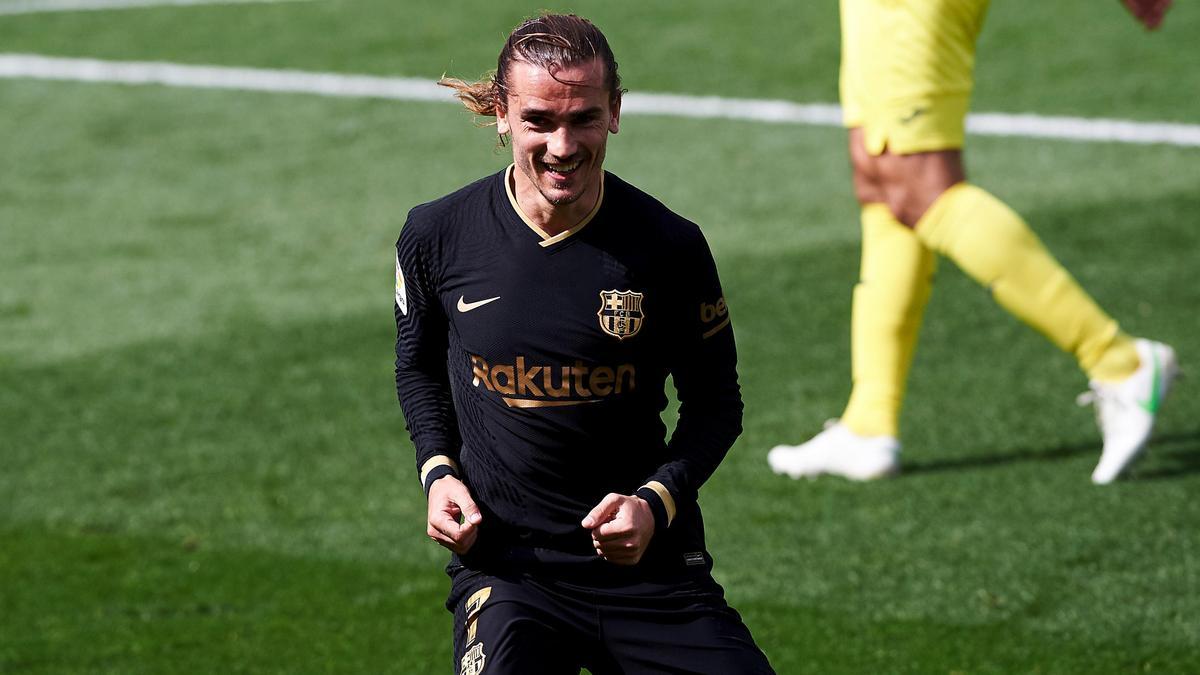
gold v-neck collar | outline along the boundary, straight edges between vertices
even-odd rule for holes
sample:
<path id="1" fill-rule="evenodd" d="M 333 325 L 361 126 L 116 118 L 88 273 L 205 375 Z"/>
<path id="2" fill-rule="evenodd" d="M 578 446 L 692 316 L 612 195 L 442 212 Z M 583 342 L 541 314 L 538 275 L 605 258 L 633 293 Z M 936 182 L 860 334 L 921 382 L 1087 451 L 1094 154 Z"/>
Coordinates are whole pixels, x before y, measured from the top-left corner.
<path id="1" fill-rule="evenodd" d="M 549 235 L 531 220 L 520 207 L 512 187 L 515 164 L 510 164 L 504 173 L 504 185 L 507 196 L 512 207 L 521 220 L 543 240 L 538 243 L 543 247 L 547 247 L 564 240 L 580 231 L 591 222 L 600 209 L 604 198 L 604 178 L 602 173 L 599 196 L 593 209 L 576 225 L 555 235 Z"/>

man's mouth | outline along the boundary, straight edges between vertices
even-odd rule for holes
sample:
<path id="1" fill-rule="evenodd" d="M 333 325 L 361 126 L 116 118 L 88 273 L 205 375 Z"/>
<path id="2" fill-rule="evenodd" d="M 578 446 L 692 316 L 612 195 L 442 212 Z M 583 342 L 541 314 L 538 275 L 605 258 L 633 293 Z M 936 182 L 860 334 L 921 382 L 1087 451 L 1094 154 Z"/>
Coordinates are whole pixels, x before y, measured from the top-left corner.
<path id="1" fill-rule="evenodd" d="M 561 178 L 567 178 L 577 171 L 582 164 L 582 160 L 576 160 L 572 162 L 552 162 L 542 161 L 541 164 L 550 173 Z"/>

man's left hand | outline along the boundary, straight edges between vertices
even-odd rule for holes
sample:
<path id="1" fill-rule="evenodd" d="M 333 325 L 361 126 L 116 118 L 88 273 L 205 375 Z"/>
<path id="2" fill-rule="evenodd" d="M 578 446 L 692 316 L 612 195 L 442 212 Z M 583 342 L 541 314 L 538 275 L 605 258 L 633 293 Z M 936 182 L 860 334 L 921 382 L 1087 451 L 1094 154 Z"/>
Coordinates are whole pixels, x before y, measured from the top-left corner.
<path id="1" fill-rule="evenodd" d="M 591 530 L 593 546 L 599 556 L 615 564 L 624 565 L 634 565 L 638 563 L 650 543 L 655 528 L 654 517 L 649 504 L 640 497 L 610 493 L 584 517 L 581 524 L 586 529 Z"/>

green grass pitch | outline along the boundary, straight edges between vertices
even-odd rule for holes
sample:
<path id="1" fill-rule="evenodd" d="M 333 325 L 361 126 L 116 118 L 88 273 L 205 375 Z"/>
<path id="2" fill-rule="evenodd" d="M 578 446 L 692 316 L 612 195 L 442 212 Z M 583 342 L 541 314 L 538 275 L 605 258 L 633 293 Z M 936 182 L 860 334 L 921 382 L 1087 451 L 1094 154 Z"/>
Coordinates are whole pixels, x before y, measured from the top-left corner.
<path id="1" fill-rule="evenodd" d="M 0 673 L 443 673 L 451 670 L 444 552 L 424 536 L 424 504 L 391 381 L 392 246 L 406 210 L 506 164 L 489 133 L 446 104 L 27 80 L 0 81 Z M 780 673 L 1109 673 L 1200 672 L 1200 395 L 1186 378 L 1167 404 L 1156 439 L 1129 479 L 1102 489 L 1088 483 L 1099 445 L 1091 413 L 1072 404 L 1085 383 L 1069 358 L 1008 316 L 951 265 L 943 262 L 915 364 L 905 416 L 905 472 L 895 479 L 862 486 L 834 479 L 799 483 L 769 474 L 764 452 L 775 443 L 802 440 L 839 412 L 848 391 L 848 304 L 858 265 L 858 231 L 842 132 L 838 129 L 629 115 L 610 144 L 608 167 L 702 225 L 714 248 L 738 333 L 747 430 L 702 494 L 718 578 Z M 1017 208 L 1080 281 L 1129 331 L 1175 344 L 1187 371 L 1200 357 L 1196 318 L 1200 148 L 971 137 L 968 152 L 972 177 Z M 0 16 L 0 52 L 417 76 L 475 76 L 490 68 L 507 29 L 540 7 L 512 1 L 437 3 L 319 0 L 306 3 L 206 6 Z M 1200 123 L 1200 9 L 1181 2 L 1158 34 L 1145 35 L 1114 2 L 996 3 L 981 42 L 975 110 Z M 837 3 L 645 3 L 581 0 L 565 7 L 594 18 L 609 35 L 630 90 L 830 102 L 836 99 Z"/>

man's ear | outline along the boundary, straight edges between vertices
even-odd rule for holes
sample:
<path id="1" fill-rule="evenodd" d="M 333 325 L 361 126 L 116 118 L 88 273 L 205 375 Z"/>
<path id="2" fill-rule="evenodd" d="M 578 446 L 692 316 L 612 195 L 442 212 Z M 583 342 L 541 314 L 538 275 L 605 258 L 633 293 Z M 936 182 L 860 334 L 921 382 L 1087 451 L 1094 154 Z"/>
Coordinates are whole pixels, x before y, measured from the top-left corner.
<path id="1" fill-rule="evenodd" d="M 508 118 L 507 111 L 507 105 L 499 103 L 497 103 L 496 109 L 497 133 L 502 136 L 509 134 L 511 129 Z"/>
<path id="2" fill-rule="evenodd" d="M 619 132 L 619 122 L 621 106 L 621 98 L 619 95 L 611 107 L 612 113 L 608 127 L 610 133 L 615 134 Z"/>

